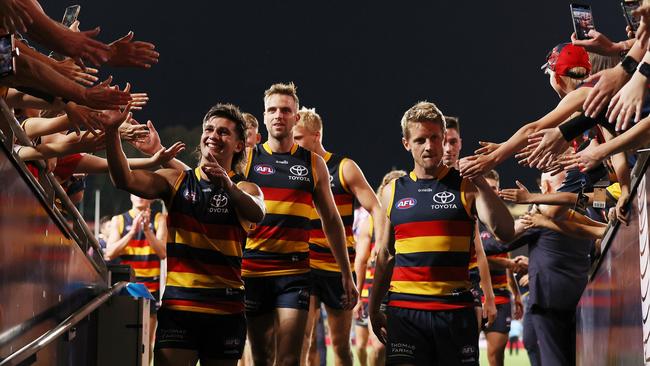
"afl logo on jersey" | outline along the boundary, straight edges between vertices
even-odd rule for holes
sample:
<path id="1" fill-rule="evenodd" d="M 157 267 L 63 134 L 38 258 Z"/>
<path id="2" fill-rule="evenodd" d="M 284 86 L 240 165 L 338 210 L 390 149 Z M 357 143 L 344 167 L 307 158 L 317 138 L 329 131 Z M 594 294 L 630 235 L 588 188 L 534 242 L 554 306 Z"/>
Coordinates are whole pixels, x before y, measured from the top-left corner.
<path id="1" fill-rule="evenodd" d="M 273 166 L 265 164 L 259 164 L 254 167 L 255 172 L 256 172 L 263 175 L 271 175 L 275 173 L 275 169 Z"/>
<path id="2" fill-rule="evenodd" d="M 401 210 L 408 209 L 413 207 L 417 204 L 417 200 L 409 197 L 410 198 L 404 198 L 400 200 L 396 203 L 396 208 Z"/>
<path id="3" fill-rule="evenodd" d="M 190 190 L 186 188 L 183 192 L 183 196 L 186 200 L 192 202 L 190 203 L 195 204 L 197 201 L 197 196 L 196 192 L 190 191 Z"/>

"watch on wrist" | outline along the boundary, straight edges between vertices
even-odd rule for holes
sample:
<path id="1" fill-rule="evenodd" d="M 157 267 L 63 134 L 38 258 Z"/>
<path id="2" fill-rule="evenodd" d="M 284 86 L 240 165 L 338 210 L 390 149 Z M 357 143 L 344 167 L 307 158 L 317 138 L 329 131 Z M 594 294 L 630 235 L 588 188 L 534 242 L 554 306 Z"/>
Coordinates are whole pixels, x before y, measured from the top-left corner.
<path id="1" fill-rule="evenodd" d="M 627 74 L 632 75 L 636 70 L 638 66 L 638 62 L 633 58 L 630 56 L 625 56 L 621 62 L 621 65 Z"/>
<path id="2" fill-rule="evenodd" d="M 648 62 L 643 62 L 638 68 L 638 72 L 647 78 L 650 78 L 650 64 L 646 63 Z"/>

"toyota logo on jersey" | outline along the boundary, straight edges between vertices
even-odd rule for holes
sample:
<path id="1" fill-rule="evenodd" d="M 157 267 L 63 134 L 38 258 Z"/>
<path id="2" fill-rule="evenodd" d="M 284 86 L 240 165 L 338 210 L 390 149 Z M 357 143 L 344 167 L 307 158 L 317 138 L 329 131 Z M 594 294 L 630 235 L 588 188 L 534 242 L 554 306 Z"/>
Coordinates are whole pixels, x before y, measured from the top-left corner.
<path id="1" fill-rule="evenodd" d="M 409 197 L 410 198 L 404 198 L 400 200 L 396 203 L 396 208 L 401 210 L 406 209 L 412 208 L 413 207 L 417 204 L 417 200 Z"/>
<path id="2" fill-rule="evenodd" d="M 437 192 L 433 197 L 433 201 L 436 203 L 441 204 L 446 204 L 450 203 L 455 200 L 455 195 L 452 193 L 445 191 L 441 192 Z"/>
<path id="3" fill-rule="evenodd" d="M 270 175 L 275 173 L 275 169 L 273 166 L 265 164 L 259 164 L 254 167 L 255 172 L 257 172 L 259 174 L 266 175 Z"/>
<path id="4" fill-rule="evenodd" d="M 456 197 L 453 193 L 446 191 L 442 191 L 444 192 L 439 192 L 433 195 L 433 199 L 434 203 L 431 207 L 433 209 L 444 209 L 457 208 L 457 204 L 453 203 Z"/>
<path id="5" fill-rule="evenodd" d="M 208 208 L 208 212 L 211 213 L 223 213 L 227 214 L 228 212 L 228 208 L 226 207 L 228 204 L 228 196 L 220 193 L 213 196 L 212 197 L 210 201 L 210 206 L 212 206 Z"/>
<path id="6" fill-rule="evenodd" d="M 309 170 L 305 166 L 301 165 L 294 165 L 290 167 L 289 172 L 293 175 L 288 175 L 288 180 L 299 181 L 310 182 L 310 178 L 306 176 L 309 174 Z"/>
<path id="7" fill-rule="evenodd" d="M 228 198 L 226 195 L 218 194 L 212 197 L 211 201 L 211 205 L 214 207 L 218 208 L 225 207 L 228 203 Z"/>
<path id="8" fill-rule="evenodd" d="M 308 174 L 308 170 L 305 166 L 301 165 L 293 165 L 290 169 L 291 174 L 292 174 L 296 176 L 305 176 Z"/>

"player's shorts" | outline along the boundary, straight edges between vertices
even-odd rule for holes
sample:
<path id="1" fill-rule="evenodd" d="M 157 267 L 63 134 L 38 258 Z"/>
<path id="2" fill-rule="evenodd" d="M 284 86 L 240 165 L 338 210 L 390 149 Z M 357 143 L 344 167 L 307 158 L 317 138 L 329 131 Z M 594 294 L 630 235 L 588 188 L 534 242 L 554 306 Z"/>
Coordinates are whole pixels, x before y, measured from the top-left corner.
<path id="1" fill-rule="evenodd" d="M 199 358 L 218 359 L 241 359 L 246 339 L 246 321 L 245 314 L 219 315 L 194 312 L 173 310 L 162 307 L 158 312 L 158 324 L 156 332 L 155 350 L 169 348 L 194 350 L 198 352 Z"/>
<path id="2" fill-rule="evenodd" d="M 497 311 L 497 316 L 494 323 L 491 326 L 484 329 L 484 333 L 493 332 L 497 332 L 507 334 L 509 334 L 511 326 L 512 307 L 510 302 L 502 304 L 496 305 Z"/>
<path id="3" fill-rule="evenodd" d="M 480 276 L 479 271 L 477 266 L 469 271 L 471 286 L 470 292 L 471 292 L 473 297 L 474 307 L 482 307 L 482 303 L 481 299 L 483 294 L 480 285 Z"/>
<path id="4" fill-rule="evenodd" d="M 154 300 L 150 300 L 150 315 L 156 314 L 158 311 L 160 307 L 160 293 L 161 292 L 157 291 L 155 292 L 151 292 L 152 296 L 156 299 Z"/>
<path id="5" fill-rule="evenodd" d="M 265 314 L 277 308 L 291 308 L 308 311 L 312 286 L 309 272 L 304 274 L 280 276 L 258 277 L 250 277 L 244 278 L 246 299 L 245 298 L 246 311 L 247 315 L 254 316 Z"/>
<path id="6" fill-rule="evenodd" d="M 340 272 L 322 271 L 323 270 L 312 269 L 310 274 L 312 282 L 311 296 L 316 296 L 328 307 L 339 310 L 344 310 L 341 301 L 344 294 L 344 291 L 342 283 L 342 277 Z M 353 272 L 353 278 L 356 284 L 356 274 Z"/>
<path id="7" fill-rule="evenodd" d="M 472 307 L 455 310 L 443 311 L 428 311 L 400 308 L 389 306 L 387 310 L 387 330 L 388 336 L 386 364 L 409 364 L 418 365 L 465 366 L 469 365 L 478 366 L 479 362 L 478 337 L 479 335 L 475 312 Z"/>

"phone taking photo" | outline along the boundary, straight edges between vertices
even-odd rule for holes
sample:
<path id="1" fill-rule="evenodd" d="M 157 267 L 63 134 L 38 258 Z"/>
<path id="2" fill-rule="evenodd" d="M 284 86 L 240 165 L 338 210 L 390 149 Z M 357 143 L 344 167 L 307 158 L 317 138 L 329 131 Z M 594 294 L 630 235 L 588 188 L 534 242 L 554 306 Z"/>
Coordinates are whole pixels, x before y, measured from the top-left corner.
<path id="1" fill-rule="evenodd" d="M 632 14 L 634 10 L 636 10 L 640 5 L 640 1 L 622 1 L 621 4 L 624 16 L 628 25 L 632 30 L 632 31 L 636 32 L 640 24 L 640 17 L 637 17 Z"/>
<path id="2" fill-rule="evenodd" d="M 80 5 L 73 5 L 68 7 L 67 7 L 64 14 L 62 22 L 62 25 L 68 28 L 77 20 L 80 10 Z"/>
<path id="3" fill-rule="evenodd" d="M 588 5 L 573 3 L 570 6 L 574 29 L 577 39 L 581 40 L 590 39 L 588 32 L 593 29 L 595 29 L 591 7 Z"/>
<path id="4" fill-rule="evenodd" d="M 13 34 L 8 34 L 0 37 L 0 79 L 5 77 L 10 76 L 15 74 L 16 67 L 15 62 L 15 57 L 14 57 L 17 53 L 15 46 L 14 38 Z"/>

